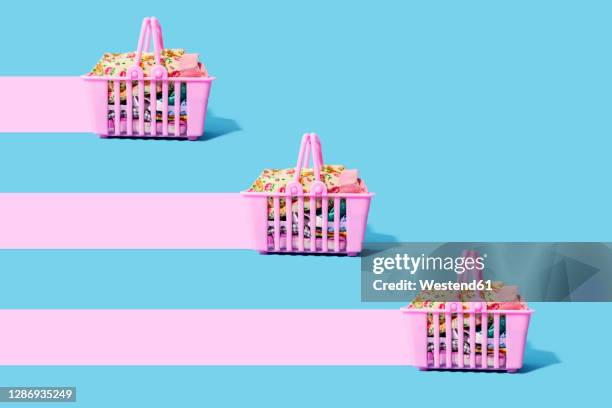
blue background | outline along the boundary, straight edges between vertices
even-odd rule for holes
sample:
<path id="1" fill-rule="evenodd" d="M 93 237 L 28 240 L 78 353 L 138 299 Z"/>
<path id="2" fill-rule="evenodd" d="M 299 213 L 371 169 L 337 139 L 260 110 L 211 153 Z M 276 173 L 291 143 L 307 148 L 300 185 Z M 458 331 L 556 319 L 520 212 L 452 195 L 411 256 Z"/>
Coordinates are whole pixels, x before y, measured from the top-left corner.
<path id="1" fill-rule="evenodd" d="M 366 238 L 371 241 L 609 241 L 612 228 L 610 182 L 612 63 L 610 49 L 612 4 L 604 1 L 532 1 L 338 2 L 310 1 L 306 3 L 211 1 L 178 4 L 108 0 L 99 4 L 9 2 L 3 5 L 0 21 L 2 44 L 0 75 L 79 75 L 88 72 L 103 52 L 133 50 L 143 15 L 156 15 L 163 25 L 166 45 L 198 52 L 216 81 L 213 86 L 204 140 L 197 142 L 124 140 L 102 140 L 92 134 L 0 134 L 0 192 L 116 192 L 240 191 L 248 186 L 263 167 L 293 166 L 301 133 L 315 130 L 322 138 L 326 161 L 359 168 L 371 191 L 375 192 Z M 610 304 L 536 304 L 524 371 L 516 375 L 472 373 L 419 372 L 410 367 L 0 367 L 0 385 L 77 385 L 80 406 L 354 406 L 432 404 L 513 406 L 538 400 L 554 405 L 602 400 L 606 391 L 603 379 L 612 360 L 601 340 L 612 337 L 611 325 L 601 323 L 612 310 Z M 390 308 L 396 304 L 360 304 L 358 259 L 260 256 L 249 251 L 0 251 L 0 308 Z"/>

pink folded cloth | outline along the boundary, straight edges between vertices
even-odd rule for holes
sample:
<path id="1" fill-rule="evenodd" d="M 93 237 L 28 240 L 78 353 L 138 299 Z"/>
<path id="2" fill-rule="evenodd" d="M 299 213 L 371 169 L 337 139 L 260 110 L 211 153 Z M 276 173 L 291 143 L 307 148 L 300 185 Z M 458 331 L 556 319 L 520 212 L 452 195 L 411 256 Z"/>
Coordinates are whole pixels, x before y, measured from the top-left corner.
<path id="1" fill-rule="evenodd" d="M 519 299 L 519 295 L 518 286 L 506 285 L 498 289 L 495 293 L 494 300 L 500 302 L 515 302 Z"/>
<path id="2" fill-rule="evenodd" d="M 338 193 L 363 193 L 368 191 L 365 185 L 359 177 L 358 170 L 356 169 L 345 169 L 340 173 L 339 180 L 339 186 L 331 191 L 329 192 Z"/>
<path id="3" fill-rule="evenodd" d="M 199 62 L 199 54 L 183 54 L 179 60 L 179 69 L 181 77 L 204 77 L 209 76 L 205 68 L 201 62 Z"/>
<path id="4" fill-rule="evenodd" d="M 287 242 L 286 234 L 281 234 L 280 239 L 280 250 L 286 250 L 286 246 Z M 268 235 L 267 238 L 268 249 L 272 251 L 274 250 L 274 235 Z M 340 236 L 339 243 L 339 251 L 346 251 L 346 241 L 344 237 Z M 297 250 L 299 237 L 294 235 L 293 234 L 291 244 L 292 242 L 292 250 Z M 333 238 L 329 239 L 329 237 L 327 241 L 328 245 L 328 251 L 334 251 L 335 247 L 335 243 Z M 304 250 L 310 250 L 311 244 L 311 238 L 304 238 Z M 322 238 L 316 238 L 315 244 L 317 250 L 322 250 Z"/>

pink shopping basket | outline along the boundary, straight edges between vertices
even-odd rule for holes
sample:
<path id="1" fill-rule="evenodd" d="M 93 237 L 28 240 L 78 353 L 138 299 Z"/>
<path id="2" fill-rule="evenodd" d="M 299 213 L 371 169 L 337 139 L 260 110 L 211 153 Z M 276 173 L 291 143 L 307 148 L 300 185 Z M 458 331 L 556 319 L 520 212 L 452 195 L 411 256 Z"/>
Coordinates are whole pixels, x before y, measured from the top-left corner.
<path id="1" fill-rule="evenodd" d="M 487 310 L 486 302 L 470 302 L 468 310 L 462 310 L 462 302 L 446 302 L 444 309 L 423 308 L 423 309 L 402 308 L 409 330 L 409 341 L 408 348 L 409 364 L 417 367 L 422 370 L 432 369 L 487 370 L 503 370 L 509 372 L 516 372 L 522 367 L 527 334 L 532 310 Z M 467 318 L 469 335 L 466 342 L 462 332 L 459 336 L 455 330 L 445 330 L 441 335 L 441 327 L 447 322 L 457 320 L 456 328 L 464 327 Z M 480 339 L 477 339 L 477 320 L 480 316 L 480 322 L 487 322 L 486 329 L 480 328 Z M 428 329 L 428 320 L 433 330 L 431 334 Z M 489 337 L 491 329 L 494 333 Z M 492 315 L 492 325 L 489 323 Z M 501 349 L 505 345 L 505 352 Z"/>
<path id="2" fill-rule="evenodd" d="M 92 117 L 93 131 L 103 137 L 154 137 L 177 138 L 196 140 L 203 134 L 209 93 L 213 77 L 168 77 L 168 70 L 161 64 L 160 53 L 164 47 L 160 23 L 155 17 L 143 19 L 140 36 L 134 58 L 134 66 L 129 68 L 125 77 L 117 76 L 83 76 L 89 95 Z M 151 90 L 157 90 L 161 83 L 162 102 L 161 107 L 161 121 L 158 117 L 159 107 L 151 103 L 146 111 L 151 121 L 145 124 L 145 108 L 142 102 L 138 106 L 138 118 L 134 119 L 133 102 L 133 90 L 136 85 L 138 101 L 143 101 L 148 98 Z M 169 86 L 179 95 L 186 87 L 186 121 L 180 121 L 180 114 L 174 115 L 174 120 L 169 120 Z M 150 77 L 145 78 L 144 73 L 139 64 L 144 47 L 149 43 L 149 37 L 152 38 L 156 66 L 151 69 Z M 109 94 L 118 95 L 123 87 L 126 92 L 125 122 L 121 121 L 121 111 L 120 98 L 114 98 L 114 103 L 110 107 L 110 112 L 114 114 L 115 120 L 109 120 Z M 173 112 L 181 112 L 181 97 L 174 97 Z"/>
<path id="3" fill-rule="evenodd" d="M 254 229 L 254 248 L 262 253 L 344 254 L 355 257 L 362 249 L 365 231 L 372 193 L 328 193 L 325 183 L 321 181 L 321 169 L 323 165 L 323 157 L 319 137 L 313 133 L 303 135 L 297 162 L 294 181 L 286 186 L 285 192 L 279 193 L 257 192 L 242 192 L 250 208 Z M 311 203 L 309 211 L 310 231 L 316 231 L 316 214 L 317 204 L 320 204 L 323 236 L 306 238 L 304 233 L 305 221 L 305 202 Z M 315 177 L 309 193 L 304 193 L 300 180 L 301 169 L 308 164 L 311 150 Z M 333 221 L 328 220 L 328 206 L 332 201 L 334 209 L 340 209 L 343 204 L 346 209 L 346 233 L 344 237 L 340 237 L 340 211 L 334 210 Z M 286 211 L 285 217 L 281 217 L 279 210 L 282 202 L 297 205 L 297 221 L 292 215 L 292 211 Z M 268 211 L 269 204 L 274 210 L 273 233 L 269 234 Z M 284 238 L 281 234 L 281 223 L 285 224 L 287 234 Z M 326 232 L 329 227 L 333 227 L 333 236 L 329 236 Z M 297 223 L 297 235 L 292 234 L 293 228 Z"/>

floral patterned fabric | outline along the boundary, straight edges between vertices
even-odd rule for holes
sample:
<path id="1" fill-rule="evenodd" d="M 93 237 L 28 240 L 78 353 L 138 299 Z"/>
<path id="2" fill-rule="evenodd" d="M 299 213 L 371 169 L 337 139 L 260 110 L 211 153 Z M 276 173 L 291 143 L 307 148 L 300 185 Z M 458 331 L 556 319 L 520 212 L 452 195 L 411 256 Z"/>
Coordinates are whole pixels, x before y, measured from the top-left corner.
<path id="1" fill-rule="evenodd" d="M 486 302 L 488 310 L 523 310 L 529 308 L 519 294 L 517 288 L 513 286 L 509 286 L 499 281 L 492 282 L 492 291 L 461 291 L 453 293 L 452 296 L 455 297 L 457 302 L 461 302 L 463 310 L 468 310 L 470 306 L 470 302 Z M 449 298 L 448 292 L 438 291 L 429 291 L 423 290 L 416 296 L 408 307 L 418 309 L 437 309 L 444 310 Z"/>
<path id="2" fill-rule="evenodd" d="M 285 192 L 286 185 L 294 180 L 295 176 L 295 168 L 287 169 L 264 169 L 260 175 L 247 191 L 252 192 L 260 192 L 281 193 Z M 326 185 L 329 193 L 337 192 L 340 187 L 340 174 L 345 170 L 345 166 L 341 165 L 324 165 L 321 169 L 321 176 L 322 180 Z M 314 169 L 302 169 L 300 181 L 305 193 L 310 192 L 310 187 L 315 180 Z"/>
<path id="3" fill-rule="evenodd" d="M 295 168 L 290 168 L 286 169 L 264 169 L 260 175 L 246 192 L 285 193 L 287 184 L 294 181 L 295 175 Z M 367 189 L 362 181 L 358 178 L 350 182 L 355 185 L 348 186 L 344 184 L 343 173 L 347 172 L 352 170 L 346 170 L 344 165 L 324 165 L 321 169 L 321 179 L 327 187 L 329 193 L 336 193 L 344 191 L 347 187 L 351 188 L 352 192 L 367 192 Z M 314 170 L 310 168 L 306 168 L 301 171 L 300 182 L 303 188 L 304 193 L 309 193 L 311 185 L 315 180 Z M 285 218 L 285 200 L 281 198 L 280 205 L 280 216 Z M 274 219 L 273 204 L 271 198 L 268 205 L 269 211 L 269 219 Z M 310 201 L 307 197 L 304 201 L 304 210 L 308 211 L 310 207 Z M 295 198 L 292 203 L 292 211 L 298 212 L 298 204 Z M 330 200 L 328 211 L 332 215 L 333 207 L 333 201 Z M 320 200 L 317 200 L 317 208 L 320 208 L 321 204 Z"/>
<path id="4" fill-rule="evenodd" d="M 128 52 L 126 53 L 104 53 L 102 57 L 88 75 L 91 76 L 118 76 L 125 77 L 127 72 L 128 68 L 134 65 L 135 52 Z M 181 76 L 181 58 L 185 53 L 184 49 L 163 49 L 160 54 L 160 63 L 167 69 L 169 77 L 177 77 Z M 149 52 L 143 52 L 140 65 L 144 72 L 144 77 L 149 77 L 151 69 L 155 66 L 155 61 L 154 54 Z M 207 76 L 205 69 L 202 76 Z"/>
<path id="5" fill-rule="evenodd" d="M 198 60 L 198 54 L 186 54 L 183 49 L 163 49 L 160 54 L 160 63 L 167 69 L 169 77 L 197 77 L 208 76 L 206 69 Z M 137 120 L 139 115 L 139 106 L 144 105 L 145 122 L 150 123 L 154 112 L 156 120 L 163 120 L 163 105 L 162 82 L 157 82 L 156 89 L 152 89 L 150 84 L 147 80 L 144 84 L 144 100 L 140 102 L 139 97 L 140 86 L 137 82 L 133 83 L 132 94 L 132 112 L 129 112 L 133 119 Z M 134 65 L 135 57 L 135 52 L 125 53 L 105 53 L 87 76 L 107 76 L 126 77 L 128 69 Z M 181 129 L 187 119 L 186 99 L 186 84 L 182 83 L 179 93 L 171 81 L 168 85 L 168 121 L 174 121 L 174 104 L 176 96 L 180 98 L 181 112 L 180 110 Z M 119 81 L 120 118 L 118 129 L 123 129 L 126 125 L 120 122 L 128 117 L 127 101 L 127 81 Z M 114 89 L 115 81 L 108 80 L 108 111 L 109 127 L 115 128 L 115 116 L 114 105 L 116 98 Z M 149 52 L 144 52 L 141 57 L 140 66 L 143 70 L 145 77 L 150 77 L 151 70 L 156 64 L 154 54 Z"/>

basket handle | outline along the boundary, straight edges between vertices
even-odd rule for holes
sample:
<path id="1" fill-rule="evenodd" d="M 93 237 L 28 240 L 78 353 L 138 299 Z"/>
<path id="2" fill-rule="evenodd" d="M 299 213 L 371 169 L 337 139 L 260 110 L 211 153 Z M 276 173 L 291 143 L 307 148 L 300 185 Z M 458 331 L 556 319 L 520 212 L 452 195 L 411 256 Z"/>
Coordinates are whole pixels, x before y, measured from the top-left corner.
<path id="1" fill-rule="evenodd" d="M 161 65 L 160 53 L 163 48 L 163 41 L 160 24 L 156 17 L 145 17 L 142 22 L 140 35 L 134 59 L 134 65 L 139 66 L 141 61 L 142 53 L 145 46 L 147 46 L 150 50 L 150 37 L 152 37 L 156 65 Z"/>
<path id="2" fill-rule="evenodd" d="M 464 273 L 457 275 L 457 282 L 469 282 L 473 280 L 483 280 L 483 270 L 475 265 L 473 267 L 464 271 Z M 465 259 L 469 258 L 474 260 L 479 257 L 480 257 L 480 253 L 476 250 L 463 250 L 462 253 L 462 257 Z"/>
<path id="3" fill-rule="evenodd" d="M 471 281 L 479 281 L 483 280 L 483 269 L 475 265 L 471 268 L 467 269 L 463 273 L 456 276 L 456 281 L 460 283 L 468 283 Z M 480 253 L 476 250 L 465 250 L 461 252 L 464 259 L 468 258 L 473 259 L 480 257 Z M 480 302 L 484 301 L 484 300 L 480 292 L 476 291 L 475 297 L 473 301 Z"/>
<path id="4" fill-rule="evenodd" d="M 325 183 L 321 182 L 321 171 L 323 164 L 322 150 L 320 140 L 317 134 L 313 133 L 305 133 L 302 138 L 301 145 L 295 170 L 294 180 L 287 184 L 287 192 L 292 195 L 303 193 L 303 189 L 300 180 L 302 168 L 308 164 L 310 153 L 312 150 L 312 155 L 315 179 L 311 186 L 311 192 L 314 194 L 318 194 L 323 195 L 327 194 L 327 188 Z"/>
<path id="5" fill-rule="evenodd" d="M 320 180 L 321 170 L 323 163 L 322 151 L 319 136 L 315 133 L 307 133 L 303 135 L 295 171 L 294 182 L 299 182 L 302 168 L 306 166 L 310 160 L 310 153 L 312 150 L 313 167 L 316 180 Z"/>
<path id="6" fill-rule="evenodd" d="M 160 52 L 164 49 L 163 34 L 161 26 L 158 19 L 154 17 L 150 17 L 152 22 L 154 18 L 154 20 L 157 25 L 158 33 L 158 39 L 160 47 Z M 151 30 L 149 28 L 147 31 L 146 29 L 143 45 L 144 46 L 146 47 L 148 52 L 152 51 L 151 50 L 150 37 Z"/>

